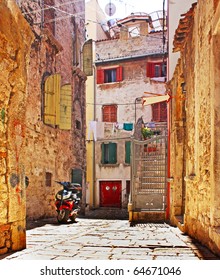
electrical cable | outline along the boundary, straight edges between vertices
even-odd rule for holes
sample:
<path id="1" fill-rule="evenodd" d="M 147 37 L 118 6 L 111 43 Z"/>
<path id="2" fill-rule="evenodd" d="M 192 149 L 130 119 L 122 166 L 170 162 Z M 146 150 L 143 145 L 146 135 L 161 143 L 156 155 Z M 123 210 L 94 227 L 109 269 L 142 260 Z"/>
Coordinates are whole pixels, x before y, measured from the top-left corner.
<path id="1" fill-rule="evenodd" d="M 55 6 L 51 6 L 46 4 L 47 8 L 37 9 L 39 10 L 34 10 L 30 12 L 26 12 L 22 14 L 25 15 L 45 11 L 51 9 L 53 9 L 62 13 L 66 14 L 66 16 L 60 17 L 46 21 L 43 23 L 48 23 L 55 22 L 59 20 L 62 20 L 71 17 L 77 17 L 82 20 L 85 21 L 85 19 L 79 16 L 80 14 L 84 14 L 86 12 L 70 13 L 65 11 L 58 8 L 58 7 L 70 4 L 74 4 L 78 2 L 80 2 L 83 0 L 80 0 L 76 1 L 71 1 L 59 4 Z M 104 27 L 102 26 L 108 27 L 108 25 L 93 20 L 87 19 L 86 18 L 86 21 L 98 24 L 102 27 Z M 41 22 L 37 22 L 32 24 L 37 25 L 41 24 Z M 158 37 L 154 36 L 151 35 L 151 39 L 152 38 L 158 39 Z M 139 36 L 147 37 L 146 36 L 145 34 L 139 34 Z M 122 24 L 123 27 L 128 29 L 128 27 L 126 25 Z M 161 39 L 164 41 L 164 35 Z M 129 32 L 133 34 L 135 32 Z M 163 14 L 164 16 L 164 12 L 163 10 Z M 159 19 L 158 20 L 159 22 Z"/>

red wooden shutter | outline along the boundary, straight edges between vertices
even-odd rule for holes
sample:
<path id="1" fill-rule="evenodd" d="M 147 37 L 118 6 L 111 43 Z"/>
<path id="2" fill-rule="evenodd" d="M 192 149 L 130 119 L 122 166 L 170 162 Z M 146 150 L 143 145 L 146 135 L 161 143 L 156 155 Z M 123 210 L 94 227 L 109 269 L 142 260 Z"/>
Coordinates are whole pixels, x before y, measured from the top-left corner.
<path id="1" fill-rule="evenodd" d="M 161 103 L 152 104 L 152 120 L 156 122 L 163 122 L 167 121 L 167 103 L 165 102 L 159 102 Z"/>
<path id="2" fill-rule="evenodd" d="M 157 104 L 152 104 L 152 120 L 155 122 L 159 122 L 160 120 L 160 108 L 159 103 L 155 103 Z"/>
<path id="3" fill-rule="evenodd" d="M 117 122 L 117 106 L 115 105 L 106 105 L 102 107 L 103 118 L 103 122 Z"/>
<path id="4" fill-rule="evenodd" d="M 154 63 L 150 62 L 148 62 L 147 65 L 147 77 L 151 77 L 150 78 L 154 77 Z"/>
<path id="5" fill-rule="evenodd" d="M 117 82 L 122 81 L 123 77 L 122 74 L 122 66 L 119 66 L 116 70 L 116 80 Z"/>
<path id="6" fill-rule="evenodd" d="M 104 70 L 102 69 L 97 69 L 97 84 L 101 84 L 104 83 Z"/>
<path id="7" fill-rule="evenodd" d="M 160 111 L 161 111 L 160 115 L 160 119 L 163 123 L 163 121 L 166 122 L 167 120 L 167 102 L 161 102 L 160 105 Z"/>

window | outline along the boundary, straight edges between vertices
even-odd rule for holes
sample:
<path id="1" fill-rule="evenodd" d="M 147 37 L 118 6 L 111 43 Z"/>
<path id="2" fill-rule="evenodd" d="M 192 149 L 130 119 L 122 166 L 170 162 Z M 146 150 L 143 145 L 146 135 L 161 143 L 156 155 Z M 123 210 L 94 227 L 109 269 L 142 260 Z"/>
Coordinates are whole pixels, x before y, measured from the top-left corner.
<path id="1" fill-rule="evenodd" d="M 117 66 L 117 67 L 102 69 L 98 69 L 97 72 L 97 84 L 109 83 L 118 82 L 122 81 L 123 77 L 122 76 L 122 68 L 121 66 Z"/>
<path id="2" fill-rule="evenodd" d="M 101 161 L 102 164 L 116 164 L 117 162 L 117 144 L 111 142 L 107 144 L 103 143 L 101 145 L 102 158 Z"/>
<path id="3" fill-rule="evenodd" d="M 117 81 L 116 76 L 116 69 L 107 69 L 109 70 L 105 70 L 104 73 L 104 83 L 108 83 L 115 82 Z"/>
<path id="4" fill-rule="evenodd" d="M 162 63 L 164 62 L 148 62 L 147 65 L 147 77 L 153 78 L 154 77 L 165 77 L 166 75 L 166 62 Z"/>
<path id="5" fill-rule="evenodd" d="M 76 120 L 76 129 L 81 130 L 81 122 L 78 120 Z"/>
<path id="6" fill-rule="evenodd" d="M 125 163 L 130 164 L 131 149 L 131 142 L 130 141 L 126 141 L 125 144 Z"/>
<path id="7" fill-rule="evenodd" d="M 54 126 L 59 124 L 60 120 L 60 90 L 61 76 L 60 74 L 56 74 L 48 77 L 45 82 L 44 87 L 44 122 L 45 124 L 54 125 Z"/>
<path id="8" fill-rule="evenodd" d="M 102 116 L 103 122 L 117 122 L 117 105 L 104 105 L 102 108 Z"/>
<path id="9" fill-rule="evenodd" d="M 74 183 L 77 183 L 81 185 L 82 187 L 82 183 L 83 173 L 81 169 L 79 169 L 75 168 L 77 169 L 72 169 L 71 177 L 71 181 Z"/>
<path id="10" fill-rule="evenodd" d="M 47 187 L 51 187 L 52 185 L 52 173 L 48 172 L 46 172 L 46 174 L 45 183 Z"/>
<path id="11" fill-rule="evenodd" d="M 162 102 L 158 103 L 152 104 L 152 121 L 159 122 L 166 122 L 167 120 L 167 102 Z"/>
<path id="12" fill-rule="evenodd" d="M 44 84 L 44 110 L 43 108 L 44 123 L 50 125 L 55 126 L 59 126 L 60 129 L 69 130 L 71 129 L 71 124 L 72 102 L 72 89 L 70 84 L 65 85 L 61 87 L 61 74 L 56 74 L 48 76 Z"/>
<path id="13" fill-rule="evenodd" d="M 139 37 L 140 35 L 140 25 L 138 25 L 129 27 L 128 28 L 129 37 Z"/>

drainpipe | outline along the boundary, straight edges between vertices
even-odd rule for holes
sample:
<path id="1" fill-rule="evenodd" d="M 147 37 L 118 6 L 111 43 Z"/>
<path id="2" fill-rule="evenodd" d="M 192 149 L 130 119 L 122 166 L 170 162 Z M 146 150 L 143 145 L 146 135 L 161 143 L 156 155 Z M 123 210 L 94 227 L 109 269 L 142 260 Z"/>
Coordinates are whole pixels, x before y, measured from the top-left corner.
<path id="1" fill-rule="evenodd" d="M 170 125 L 171 119 L 171 109 L 170 102 L 172 102 L 172 100 L 171 98 L 167 104 L 167 130 L 168 135 L 167 144 L 167 178 L 170 178 L 170 155 L 170 135 L 171 129 Z M 171 194 L 170 189 L 170 182 L 167 181 L 167 202 L 166 215 L 166 219 L 169 220 L 170 218 L 170 202 L 171 204 L 170 197 Z M 169 75 L 169 48 L 168 51 L 168 59 L 167 68 L 167 72 L 168 82 L 170 78 Z M 169 19 L 169 1 L 167 1 L 167 19 Z M 167 34 L 169 40 L 169 22 L 167 22 Z M 163 0 L 163 12 L 165 9 L 165 0 Z M 168 45 L 169 47 L 169 44 Z"/>
<path id="2" fill-rule="evenodd" d="M 95 152 L 95 144 L 96 144 L 94 140 L 93 141 L 93 208 L 95 208 L 96 202 L 96 191 L 95 193 L 96 187 L 96 169 Z M 94 114 L 93 112 L 94 117 L 94 121 L 96 121 L 96 69 L 95 65 L 93 65 L 94 75 L 93 73 L 94 79 L 94 85 L 93 83 L 94 89 Z"/>

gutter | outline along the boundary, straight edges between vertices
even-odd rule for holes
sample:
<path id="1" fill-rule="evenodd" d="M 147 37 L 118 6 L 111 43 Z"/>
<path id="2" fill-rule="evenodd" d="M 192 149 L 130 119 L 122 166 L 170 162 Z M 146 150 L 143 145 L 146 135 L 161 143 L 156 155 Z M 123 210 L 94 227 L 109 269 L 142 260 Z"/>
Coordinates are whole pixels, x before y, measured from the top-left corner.
<path id="1" fill-rule="evenodd" d="M 130 56 L 118 57 L 107 59 L 102 59 L 95 61 L 96 66 L 97 64 L 101 64 L 110 62 L 114 62 L 118 61 L 134 59 L 141 58 L 156 56 L 168 55 L 167 51 L 166 53 L 162 52 L 156 52 L 158 53 L 153 53 L 138 55 Z"/>

